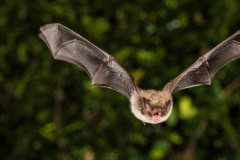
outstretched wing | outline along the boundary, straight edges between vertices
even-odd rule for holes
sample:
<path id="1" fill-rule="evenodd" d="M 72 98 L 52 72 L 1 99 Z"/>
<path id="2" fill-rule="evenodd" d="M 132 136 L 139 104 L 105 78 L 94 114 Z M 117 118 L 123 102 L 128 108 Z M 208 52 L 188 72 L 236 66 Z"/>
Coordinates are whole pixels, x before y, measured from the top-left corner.
<path id="1" fill-rule="evenodd" d="M 132 76 L 118 63 L 114 57 L 108 54 L 97 47 L 76 33 L 60 24 L 49 24 L 40 28 L 42 33 L 39 36 L 47 45 L 51 51 L 54 58 L 70 62 L 78 65 L 82 67 L 88 74 L 91 79 L 93 87 L 97 86 L 110 88 L 122 94 L 129 100 L 133 91 L 137 91 L 137 87 Z"/>
<path id="2" fill-rule="evenodd" d="M 240 57 L 240 31 L 238 31 L 227 39 L 208 52 L 204 55 L 202 56 L 194 63 L 184 71 L 175 78 L 170 81 L 170 82 L 166 84 L 163 90 L 167 91 L 170 93 L 174 93 L 180 90 L 196 86 L 203 85 L 211 85 L 211 81 L 214 76 L 218 71 L 220 69 L 227 63 Z"/>

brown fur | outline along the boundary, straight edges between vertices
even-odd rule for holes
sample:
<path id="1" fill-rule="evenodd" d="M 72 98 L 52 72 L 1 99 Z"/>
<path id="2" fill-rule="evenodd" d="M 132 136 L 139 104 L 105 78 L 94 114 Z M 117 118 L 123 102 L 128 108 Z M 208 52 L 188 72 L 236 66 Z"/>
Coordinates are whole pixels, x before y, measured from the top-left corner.
<path id="1" fill-rule="evenodd" d="M 143 90 L 139 89 L 139 92 L 134 92 L 131 97 L 131 109 L 133 113 L 136 117 L 144 122 L 149 123 L 155 124 L 160 123 L 166 120 L 169 116 L 171 112 L 173 103 L 171 95 L 168 92 L 164 91 L 147 90 Z M 153 116 L 155 114 L 160 114 L 160 119 L 154 119 Z"/>
<path id="2" fill-rule="evenodd" d="M 172 100 L 172 98 L 170 94 L 168 92 L 164 91 L 148 90 L 140 90 L 140 97 L 144 97 L 148 100 L 149 100 L 150 103 L 153 108 L 160 107 L 164 107 L 164 105 L 167 101 Z"/>

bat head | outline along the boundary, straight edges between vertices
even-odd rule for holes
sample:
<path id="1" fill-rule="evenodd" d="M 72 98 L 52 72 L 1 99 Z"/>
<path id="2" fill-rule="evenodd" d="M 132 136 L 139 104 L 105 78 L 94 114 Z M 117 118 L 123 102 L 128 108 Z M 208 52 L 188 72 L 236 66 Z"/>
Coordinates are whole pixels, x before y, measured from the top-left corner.
<path id="1" fill-rule="evenodd" d="M 169 116 L 171 112 L 173 103 L 171 95 L 167 92 L 163 91 L 147 90 L 140 90 L 139 93 L 133 93 L 131 97 L 131 109 L 134 115 L 143 122 L 155 124 L 160 123 L 168 119 Z"/>

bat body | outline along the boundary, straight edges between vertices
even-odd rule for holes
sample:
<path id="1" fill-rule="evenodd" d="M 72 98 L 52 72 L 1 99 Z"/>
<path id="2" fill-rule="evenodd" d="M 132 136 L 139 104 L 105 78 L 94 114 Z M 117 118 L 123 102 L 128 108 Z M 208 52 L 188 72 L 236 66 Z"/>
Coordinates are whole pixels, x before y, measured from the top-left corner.
<path id="1" fill-rule="evenodd" d="M 173 103 L 172 98 L 172 94 L 180 90 L 201 85 L 210 85 L 213 77 L 217 72 L 220 69 L 229 62 L 240 57 L 240 32 L 237 32 L 233 35 L 202 56 L 194 63 L 175 78 L 165 85 L 161 91 L 151 90 L 142 90 L 135 84 L 133 76 L 126 71 L 117 61 L 114 57 L 103 51 L 76 33 L 60 24 L 49 24 L 40 28 L 42 33 L 39 36 L 47 45 L 52 53 L 54 58 L 70 62 L 78 65 L 85 70 L 91 79 L 93 87 L 99 86 L 100 87 L 104 87 L 112 89 L 120 93 L 130 101 L 131 105 L 131 110 L 134 115 L 143 122 L 155 124 L 160 123 L 168 119 L 172 109 Z"/>
<path id="2" fill-rule="evenodd" d="M 166 120 L 170 115 L 172 108 L 173 103 L 171 94 L 165 91 L 145 90 L 143 90 L 139 89 L 139 93 L 134 92 L 132 95 L 130 100 L 131 104 L 131 110 L 134 115 L 143 122 L 155 124 L 160 123 Z"/>

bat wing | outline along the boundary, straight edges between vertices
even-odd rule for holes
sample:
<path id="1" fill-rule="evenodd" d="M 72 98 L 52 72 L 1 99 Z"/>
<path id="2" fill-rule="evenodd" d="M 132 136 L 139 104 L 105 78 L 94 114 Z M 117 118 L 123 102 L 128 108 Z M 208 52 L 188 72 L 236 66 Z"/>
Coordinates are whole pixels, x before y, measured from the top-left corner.
<path id="1" fill-rule="evenodd" d="M 225 40 L 214 48 L 201 57 L 194 63 L 175 78 L 170 81 L 170 82 L 166 84 L 163 90 L 167 91 L 170 93 L 174 93 L 180 90 L 196 86 L 203 85 L 211 85 L 211 81 L 214 76 L 218 71 L 220 69 L 227 63 L 240 57 L 240 31 L 238 31 L 227 39 Z"/>
<path id="2" fill-rule="evenodd" d="M 39 36 L 47 45 L 51 51 L 55 59 L 67 61 L 78 65 L 84 69 L 88 74 L 91 79 L 93 87 L 99 86 L 109 88 L 114 90 L 120 93 L 124 96 L 129 100 L 133 91 L 137 91 L 137 87 L 134 82 L 134 78 L 120 65 L 114 57 L 108 54 L 97 47 L 76 33 L 60 24 L 49 24 L 40 28 L 42 33 Z"/>

